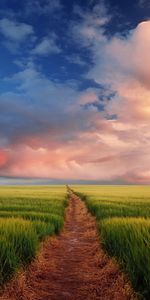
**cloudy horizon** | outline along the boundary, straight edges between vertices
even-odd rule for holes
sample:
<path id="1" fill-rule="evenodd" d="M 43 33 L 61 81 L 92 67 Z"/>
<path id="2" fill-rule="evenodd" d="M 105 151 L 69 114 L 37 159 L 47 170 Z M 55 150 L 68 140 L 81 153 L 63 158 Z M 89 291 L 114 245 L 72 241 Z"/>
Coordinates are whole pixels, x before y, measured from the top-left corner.
<path id="1" fill-rule="evenodd" d="M 145 0 L 126 1 L 125 5 L 119 0 L 96 1 L 92 0 L 83 1 L 39 0 L 27 0 L 25 4 L 17 0 L 10 2 L 6 0 L 2 0 L 0 6 L 0 55 L 1 66 L 0 75 L 1 79 L 0 96 L 0 178 L 37 178 L 61 180 L 80 180 L 102 182 L 150 184 L 150 56 L 150 8 L 149 1 Z"/>

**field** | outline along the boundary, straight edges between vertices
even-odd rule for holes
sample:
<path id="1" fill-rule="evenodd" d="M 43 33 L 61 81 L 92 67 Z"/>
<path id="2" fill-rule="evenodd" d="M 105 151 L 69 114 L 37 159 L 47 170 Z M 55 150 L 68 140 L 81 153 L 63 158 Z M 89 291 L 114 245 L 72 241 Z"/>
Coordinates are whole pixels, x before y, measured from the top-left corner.
<path id="1" fill-rule="evenodd" d="M 139 297 L 143 299 L 150 299 L 150 186 L 72 186 L 73 190 L 78 193 L 85 202 L 90 212 L 95 216 L 96 216 L 98 228 L 101 236 L 103 246 L 111 256 L 115 257 L 131 281 L 135 290 L 139 293 Z"/>
<path id="2" fill-rule="evenodd" d="M 90 279 L 93 285 L 94 274 L 99 274 L 101 288 L 97 288 L 97 281 L 95 281 L 95 290 L 100 292 L 105 291 L 104 295 L 105 297 L 107 286 L 111 279 L 107 270 L 103 274 L 103 268 L 97 268 L 97 264 L 96 257 L 93 256 L 93 246 L 94 236 L 88 236 L 89 240 L 87 240 L 86 229 L 89 225 L 90 220 L 87 213 L 83 213 L 85 204 L 90 212 L 96 217 L 98 230 L 100 235 L 100 244 L 118 263 L 131 282 L 140 299 L 150 300 L 150 186 L 144 186 L 74 186 L 71 187 L 74 192 L 79 195 L 83 202 L 71 192 L 69 202 L 65 186 L 34 186 L 0 187 L 0 286 L 11 278 L 14 273 L 22 267 L 25 268 L 39 252 L 39 246 L 41 241 L 48 236 L 59 233 L 64 223 L 65 209 L 68 204 L 71 209 L 67 212 L 66 219 L 70 221 L 66 226 L 61 237 L 58 241 L 55 250 L 49 246 L 51 250 L 46 251 L 46 260 L 41 269 L 38 264 L 36 270 L 39 272 L 35 279 L 39 278 L 39 284 L 41 284 L 41 274 L 45 274 L 46 282 L 42 281 L 43 291 L 47 290 L 48 296 L 53 291 L 47 287 L 47 281 L 52 283 L 54 290 L 52 296 L 57 290 L 60 294 L 62 287 L 58 288 L 59 284 L 64 280 L 63 286 L 72 293 L 72 285 L 65 285 L 69 278 L 74 274 L 74 282 L 79 275 L 76 273 L 77 263 L 79 273 L 85 274 L 84 285 L 87 289 Z M 110 284 L 111 293 L 115 294 L 119 287 L 115 277 L 114 282 Z M 128 296 L 128 288 L 124 282 L 119 291 L 120 295 L 125 288 Z M 34 271 L 29 280 L 29 285 L 34 286 Z M 52 260 L 57 262 L 58 267 L 54 271 Z M 88 266 L 89 278 L 86 273 L 87 268 L 86 263 Z M 48 273 L 44 272 L 48 263 Z M 92 269 L 90 260 L 92 260 L 94 269 Z M 106 283 L 102 280 L 106 276 Z M 40 292 L 35 289 L 35 294 Z M 108 257 L 107 264 L 109 264 L 109 258 Z M 125 299 L 130 299 L 127 295 Z M 62 267 L 59 266 L 61 261 Z M 87 285 L 85 284 L 88 277 Z M 81 215 L 83 218 L 81 223 Z M 14 299 L 18 299 L 18 295 Z"/>
<path id="3" fill-rule="evenodd" d="M 0 285 L 10 278 L 19 267 L 28 264 L 36 254 L 39 246 L 39 242 L 45 237 L 59 232 L 63 225 L 64 219 L 64 211 L 67 204 L 66 187 L 58 186 L 27 186 L 25 187 L 0 187 Z"/>

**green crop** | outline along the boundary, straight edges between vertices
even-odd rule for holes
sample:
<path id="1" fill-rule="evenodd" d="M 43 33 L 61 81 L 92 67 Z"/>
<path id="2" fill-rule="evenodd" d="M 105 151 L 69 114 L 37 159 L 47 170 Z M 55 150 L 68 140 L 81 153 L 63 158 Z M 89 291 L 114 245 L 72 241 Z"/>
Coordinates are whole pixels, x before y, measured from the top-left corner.
<path id="1" fill-rule="evenodd" d="M 140 294 L 139 298 L 150 300 L 150 186 L 96 186 L 74 186 L 72 187 L 81 197 L 85 202 L 90 212 L 96 217 L 102 244 L 109 254 L 116 258 L 120 264 L 122 268 L 126 273 L 131 281 L 135 289 Z"/>
<path id="2" fill-rule="evenodd" d="M 63 225 L 65 208 L 67 205 L 67 196 L 65 187 L 61 186 L 29 186 L 21 187 L 0 187 L 0 285 L 10 278 L 18 268 L 30 262 L 36 255 L 40 241 L 45 237 L 59 232 Z"/>

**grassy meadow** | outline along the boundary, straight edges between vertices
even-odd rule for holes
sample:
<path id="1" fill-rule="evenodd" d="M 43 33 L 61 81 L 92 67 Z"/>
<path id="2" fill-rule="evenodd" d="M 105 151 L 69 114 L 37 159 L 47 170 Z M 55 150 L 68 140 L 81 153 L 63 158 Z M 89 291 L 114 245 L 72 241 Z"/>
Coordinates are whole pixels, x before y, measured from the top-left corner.
<path id="1" fill-rule="evenodd" d="M 1 285 L 12 276 L 19 267 L 29 263 L 36 254 L 39 246 L 39 242 L 45 237 L 59 232 L 63 225 L 64 219 L 64 212 L 67 205 L 67 196 L 65 187 L 61 186 L 13 186 L 11 187 L 0 187 L 0 285 Z"/>
<path id="2" fill-rule="evenodd" d="M 150 299 L 150 186 L 72 186 L 73 190 L 78 193 L 85 202 L 89 210 L 97 219 L 98 230 L 99 230 L 104 248 L 108 251 L 108 253 L 117 259 L 131 281 L 135 289 L 138 293 L 140 299 Z"/>

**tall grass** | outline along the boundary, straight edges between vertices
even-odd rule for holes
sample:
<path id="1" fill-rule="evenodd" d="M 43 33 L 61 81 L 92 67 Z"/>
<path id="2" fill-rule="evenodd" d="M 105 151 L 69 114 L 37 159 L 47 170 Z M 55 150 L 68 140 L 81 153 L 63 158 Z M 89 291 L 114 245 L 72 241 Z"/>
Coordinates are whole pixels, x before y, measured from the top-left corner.
<path id="1" fill-rule="evenodd" d="M 145 299 L 150 299 L 150 219 L 146 220 L 142 218 L 113 218 L 109 219 L 105 219 L 99 223 L 99 228 L 102 238 L 104 246 L 110 254 L 119 259 L 119 261 L 122 265 L 124 270 L 128 273 L 134 287 L 141 293 L 142 293 Z"/>
<path id="2" fill-rule="evenodd" d="M 25 221 L 21 219 L 16 219 L 10 218 L 12 219 L 0 219 L 0 234 L 1 238 L 0 261 L 0 271 L 1 281 L 5 280 L 6 279 L 11 276 L 12 273 L 14 272 L 18 265 L 27 263 L 31 261 L 31 260 L 34 256 L 35 255 L 38 243 L 38 237 L 34 228 L 34 227 L 30 221 Z"/>
<path id="3" fill-rule="evenodd" d="M 65 208 L 67 204 L 67 200 L 65 187 L 57 186 L 45 186 L 43 187 L 0 187 L 0 285 L 1 285 L 12 276 L 17 269 L 22 265 L 29 263 L 36 255 L 39 243 L 45 237 L 59 232 L 63 225 L 64 219 Z"/>
<path id="4" fill-rule="evenodd" d="M 140 294 L 139 298 L 150 300 L 150 186 L 75 186 L 73 188 L 81 197 L 85 202 L 90 212 L 96 217 L 99 231 L 101 236 L 103 246 L 107 250 L 109 254 L 116 258 L 130 279 L 135 289 Z"/>

